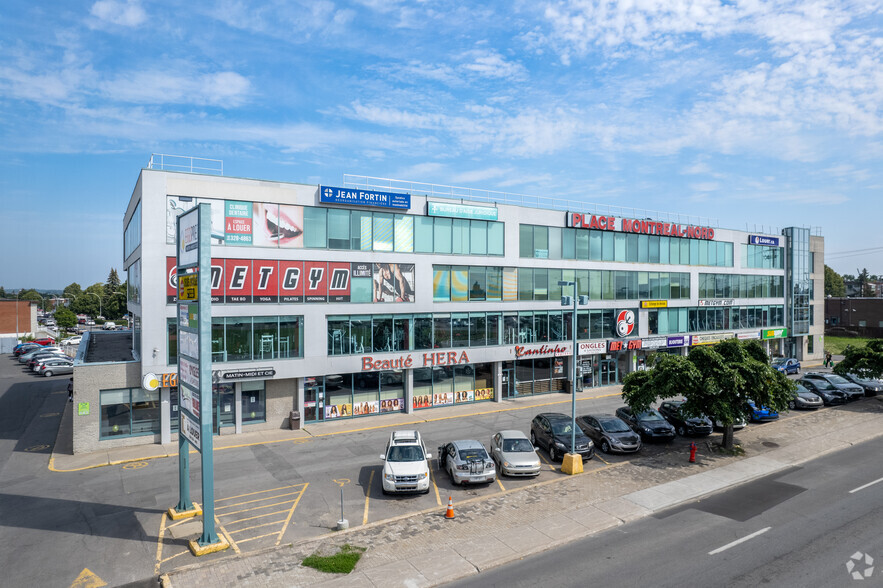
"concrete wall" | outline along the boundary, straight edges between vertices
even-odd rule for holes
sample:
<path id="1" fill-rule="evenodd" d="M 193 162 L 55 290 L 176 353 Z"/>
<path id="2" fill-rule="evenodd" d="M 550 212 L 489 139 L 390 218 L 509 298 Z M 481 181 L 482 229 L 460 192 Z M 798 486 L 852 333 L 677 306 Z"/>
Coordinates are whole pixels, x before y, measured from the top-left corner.
<path id="1" fill-rule="evenodd" d="M 109 448 L 148 444 L 160 442 L 160 434 L 152 435 L 100 440 L 100 389 L 137 388 L 141 386 L 140 363 L 136 362 L 121 363 L 83 364 L 74 366 L 73 443 L 73 453 L 87 453 Z M 88 415 L 78 415 L 79 403 L 89 403 Z"/>

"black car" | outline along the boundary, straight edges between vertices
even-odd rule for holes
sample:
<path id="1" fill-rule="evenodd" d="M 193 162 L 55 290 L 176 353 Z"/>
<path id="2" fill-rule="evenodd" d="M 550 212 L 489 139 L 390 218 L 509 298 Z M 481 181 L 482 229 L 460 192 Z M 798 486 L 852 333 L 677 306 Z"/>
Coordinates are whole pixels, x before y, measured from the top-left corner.
<path id="1" fill-rule="evenodd" d="M 570 452 L 573 434 L 571 417 L 561 413 L 542 413 L 533 418 L 531 423 L 530 440 L 533 445 L 544 448 L 548 451 L 550 458 L 554 461 L 561 459 L 563 455 Z M 578 426 L 575 430 L 576 453 L 580 455 L 583 460 L 591 459 L 594 454 L 594 445 L 591 439 L 583 433 Z"/>
<path id="2" fill-rule="evenodd" d="M 605 453 L 630 453 L 640 451 L 642 444 L 640 436 L 634 433 L 624 421 L 612 415 L 602 414 L 604 415 L 586 415 L 577 417 L 576 421 L 581 430 Z"/>
<path id="3" fill-rule="evenodd" d="M 796 384 L 796 388 L 792 396 L 788 403 L 788 407 L 791 411 L 797 408 L 808 409 L 817 409 L 822 407 L 824 403 L 821 397 L 800 384 Z"/>
<path id="4" fill-rule="evenodd" d="M 855 384 L 836 374 L 818 373 L 805 373 L 803 380 L 825 381 L 832 385 L 838 390 L 846 394 L 848 400 L 854 400 L 865 396 L 864 388 L 859 385 Z"/>
<path id="5" fill-rule="evenodd" d="M 658 440 L 669 441 L 675 438 L 675 428 L 665 420 L 659 412 L 652 408 L 642 412 L 633 412 L 630 407 L 621 407 L 615 411 L 616 416 L 625 422 L 646 441 L 649 440 L 654 441 Z"/>
<path id="6" fill-rule="evenodd" d="M 819 380 L 804 378 L 797 382 L 811 392 L 821 397 L 825 406 L 841 405 L 847 403 L 847 395 L 825 380 Z"/>
<path id="7" fill-rule="evenodd" d="M 883 380 L 868 378 L 863 378 L 855 374 L 847 374 L 842 376 L 847 380 L 862 387 L 865 392 L 865 396 L 871 397 L 875 396 L 879 393 L 883 393 Z"/>
<path id="8" fill-rule="evenodd" d="M 668 422 L 674 426 L 678 434 L 682 436 L 690 435 L 695 436 L 703 436 L 710 435 L 713 430 L 713 425 L 711 420 L 706 417 L 686 417 L 681 412 L 681 407 L 684 401 L 664 401 L 658 410 Z"/>

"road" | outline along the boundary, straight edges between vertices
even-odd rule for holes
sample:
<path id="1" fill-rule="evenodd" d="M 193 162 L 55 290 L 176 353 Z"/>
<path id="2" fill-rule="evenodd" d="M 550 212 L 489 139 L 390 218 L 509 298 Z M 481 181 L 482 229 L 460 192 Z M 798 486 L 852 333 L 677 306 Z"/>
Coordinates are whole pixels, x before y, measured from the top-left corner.
<path id="1" fill-rule="evenodd" d="M 473 576 L 450 587 L 522 586 L 706 586 L 751 587 L 767 584 L 774 586 L 883 586 L 883 462 L 880 458 L 883 442 L 878 439 L 826 456 L 789 471 L 766 477 L 583 540 L 565 548 L 548 552 Z M 851 576 L 846 564 L 857 553 L 870 555 L 875 563 L 872 577 L 858 581 Z M 860 574 L 869 568 L 863 556 L 850 570 Z"/>
<path id="2" fill-rule="evenodd" d="M 47 464 L 67 398 L 67 377 L 38 378 L 24 372 L 11 356 L 1 356 L 0 361 L 0 539 L 0 564 L 10 585 L 70 585 L 86 568 L 111 585 L 126 584 L 193 561 L 184 539 L 200 532 L 200 521 L 169 522 L 163 513 L 178 502 L 177 459 L 157 459 L 72 472 L 50 472 Z M 340 513 L 340 491 L 343 487 L 345 515 L 352 526 L 439 507 L 452 495 L 456 501 L 477 496 L 491 496 L 537 481 L 506 478 L 490 485 L 456 488 L 432 459 L 432 490 L 429 495 L 398 497 L 381 495 L 379 459 L 391 429 L 372 426 L 371 419 L 353 420 L 357 432 L 309 438 L 297 443 L 254 444 L 215 452 L 216 511 L 219 528 L 234 541 L 233 551 L 250 551 L 321 535 L 334 529 Z M 445 419 L 445 411 L 420 411 L 419 418 L 433 419 L 419 427 L 432 454 L 441 443 L 454 439 L 477 439 L 487 445 L 494 431 L 514 428 L 528 431 L 531 418 L 541 411 L 569 412 L 570 396 L 557 394 L 533 398 L 530 406 L 486 403 L 480 415 Z M 586 464 L 586 470 L 633 459 L 655 462 L 673 454 L 685 455 L 689 439 L 678 439 L 670 444 L 650 445 L 637 456 L 599 456 Z M 611 412 L 622 403 L 616 393 L 601 398 L 577 400 L 578 413 Z M 542 451 L 545 463 L 539 482 L 564 476 Z M 199 501 L 199 460 L 191 459 L 193 500 Z"/>

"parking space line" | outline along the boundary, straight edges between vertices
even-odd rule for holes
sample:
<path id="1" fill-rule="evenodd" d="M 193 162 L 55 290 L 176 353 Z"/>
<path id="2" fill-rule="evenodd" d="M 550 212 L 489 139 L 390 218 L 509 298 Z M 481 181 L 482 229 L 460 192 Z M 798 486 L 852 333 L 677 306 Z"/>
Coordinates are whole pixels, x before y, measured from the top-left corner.
<path id="1" fill-rule="evenodd" d="M 881 478 L 861 486 L 849 491 L 850 494 L 854 493 L 869 487 L 878 483 L 883 482 L 883 478 Z"/>
<path id="2" fill-rule="evenodd" d="M 235 524 L 243 522 L 260 518 L 265 518 L 265 517 L 284 513 L 288 512 L 288 509 L 282 509 L 284 510 L 276 511 L 272 512 L 236 520 L 226 523 L 229 525 Z M 224 516 L 223 514 L 218 516 Z"/>
<path id="3" fill-rule="evenodd" d="M 238 498 L 241 498 L 258 494 L 277 491 L 296 487 L 303 485 L 302 483 L 265 490 L 257 491 L 224 498 L 216 499 L 215 503 L 221 502 Z"/>
<path id="4" fill-rule="evenodd" d="M 294 502 L 285 521 L 282 529 L 279 533 L 275 545 L 278 546 L 282 539 L 286 530 L 290 523 L 292 517 L 299 503 L 299 502 L 306 490 L 310 483 L 305 483 L 304 487 L 297 499 Z"/>
<path id="5" fill-rule="evenodd" d="M 437 506 L 441 507 L 442 505 L 438 487 L 435 480 L 434 473 L 435 469 L 430 466 L 430 473 L 431 479 L 434 489 L 437 502 Z"/>
<path id="6" fill-rule="evenodd" d="M 253 500 L 245 501 L 224 506 L 216 507 L 216 511 L 222 509 L 245 505 L 263 501 L 273 499 L 299 494 L 303 490 L 294 492 L 281 494 Z M 222 513 L 222 517 L 233 513 Z M 236 511 L 239 512 L 245 512 L 244 511 Z M 275 503 L 278 504 L 283 504 L 281 503 Z"/>
<path id="7" fill-rule="evenodd" d="M 595 452 L 595 457 L 607 465 L 610 465 L 610 462 L 606 461 L 606 460 L 596 453 Z"/>
<path id="8" fill-rule="evenodd" d="M 161 518 L 161 522 L 157 540 L 156 562 L 155 569 L 155 575 L 159 575 L 159 570 L 162 559 L 163 540 L 165 532 L 167 515 L 164 511 Z"/>
<path id="9" fill-rule="evenodd" d="M 366 493 L 364 509 L 362 525 L 367 524 L 368 519 L 370 494 L 372 486 L 375 471 L 373 468 L 370 473 L 369 481 Z"/>
<path id="10" fill-rule="evenodd" d="M 238 533 L 246 531 L 271 525 L 279 524 L 284 522 L 284 519 L 280 520 L 244 528 L 242 529 L 238 529 L 234 531 L 228 531 L 228 534 L 232 535 Z M 239 522 L 241 521 L 236 521 Z"/>
<path id="11" fill-rule="evenodd" d="M 223 525 L 220 521 L 216 515 L 215 519 L 217 528 L 220 532 L 226 539 L 236 554 L 240 554 L 241 552 L 237 543 Z"/>
<path id="12" fill-rule="evenodd" d="M 708 555 L 714 555 L 722 552 L 738 545 L 762 534 L 770 530 L 772 527 L 767 527 L 741 538 L 734 541 L 723 546 L 708 552 Z"/>
<path id="13" fill-rule="evenodd" d="M 543 462 L 544 463 L 549 466 L 549 470 L 556 471 L 556 468 L 547 460 L 545 458 L 538 450 L 537 454 Z"/>
<path id="14" fill-rule="evenodd" d="M 271 533 L 259 536 L 241 540 L 239 542 L 240 544 L 243 543 L 275 535 L 277 535 L 277 533 L 273 532 L 275 533 Z"/>
<path id="15" fill-rule="evenodd" d="M 502 484 L 499 475 L 497 478 L 496 476 L 496 481 L 503 492 L 507 491 L 506 490 L 504 486 Z"/>

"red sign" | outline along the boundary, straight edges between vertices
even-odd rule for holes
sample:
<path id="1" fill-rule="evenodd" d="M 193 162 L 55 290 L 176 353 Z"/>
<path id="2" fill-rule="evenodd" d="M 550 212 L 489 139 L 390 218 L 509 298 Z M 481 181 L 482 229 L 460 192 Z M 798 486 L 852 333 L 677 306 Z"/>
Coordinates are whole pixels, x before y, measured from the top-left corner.
<path id="1" fill-rule="evenodd" d="M 328 276 L 328 264 L 324 262 L 312 262 L 308 261 L 304 263 L 304 278 L 305 302 L 327 302 Z"/>
<path id="2" fill-rule="evenodd" d="M 528 348 L 524 346 L 515 345 L 515 358 L 537 356 L 545 356 L 550 355 L 570 353 L 570 347 L 558 345 L 551 346 L 547 345 L 542 345 L 538 347 Z"/>
<path id="3" fill-rule="evenodd" d="M 252 261 L 239 259 L 227 259 L 224 261 L 225 273 L 225 282 L 224 303 L 252 303 Z"/>
<path id="4" fill-rule="evenodd" d="M 299 303 L 304 301 L 304 269 L 302 261 L 279 261 L 279 302 L 286 303 Z"/>
<path id="5" fill-rule="evenodd" d="M 350 302 L 350 289 L 351 263 L 347 263 L 333 262 L 328 264 L 328 302 Z"/>
<path id="6" fill-rule="evenodd" d="M 411 354 L 393 359 L 388 359 L 376 360 L 370 356 L 366 356 L 362 357 L 362 371 L 369 371 L 399 369 L 409 368 L 414 367 L 414 362 Z M 448 351 L 446 352 L 422 353 L 422 367 L 468 364 L 469 360 L 468 356 L 465 351 L 459 352 Z"/>
<path id="7" fill-rule="evenodd" d="M 279 303 L 279 262 L 274 260 L 253 260 L 252 285 L 253 302 L 258 303 Z"/>
<path id="8" fill-rule="evenodd" d="M 216 304 L 222 302 L 224 299 L 224 259 L 212 259 L 211 262 L 210 283 L 211 287 L 211 303 Z"/>
<path id="9" fill-rule="evenodd" d="M 613 352 L 627 350 L 636 350 L 642 348 L 642 339 L 632 339 L 630 340 L 612 340 L 608 342 L 608 352 Z"/>
<path id="10" fill-rule="evenodd" d="M 669 236 L 686 238 L 710 240 L 714 240 L 714 229 L 710 227 L 694 226 L 660 222 L 650 220 L 620 219 L 619 227 L 616 226 L 616 217 L 595 215 L 579 213 L 568 213 L 568 226 L 577 228 L 612 231 L 651 235 Z"/>
<path id="11" fill-rule="evenodd" d="M 167 293 L 167 303 L 173 303 L 177 302 L 177 285 L 176 262 L 176 257 L 167 257 L 166 263 L 167 269 L 166 279 Z"/>

